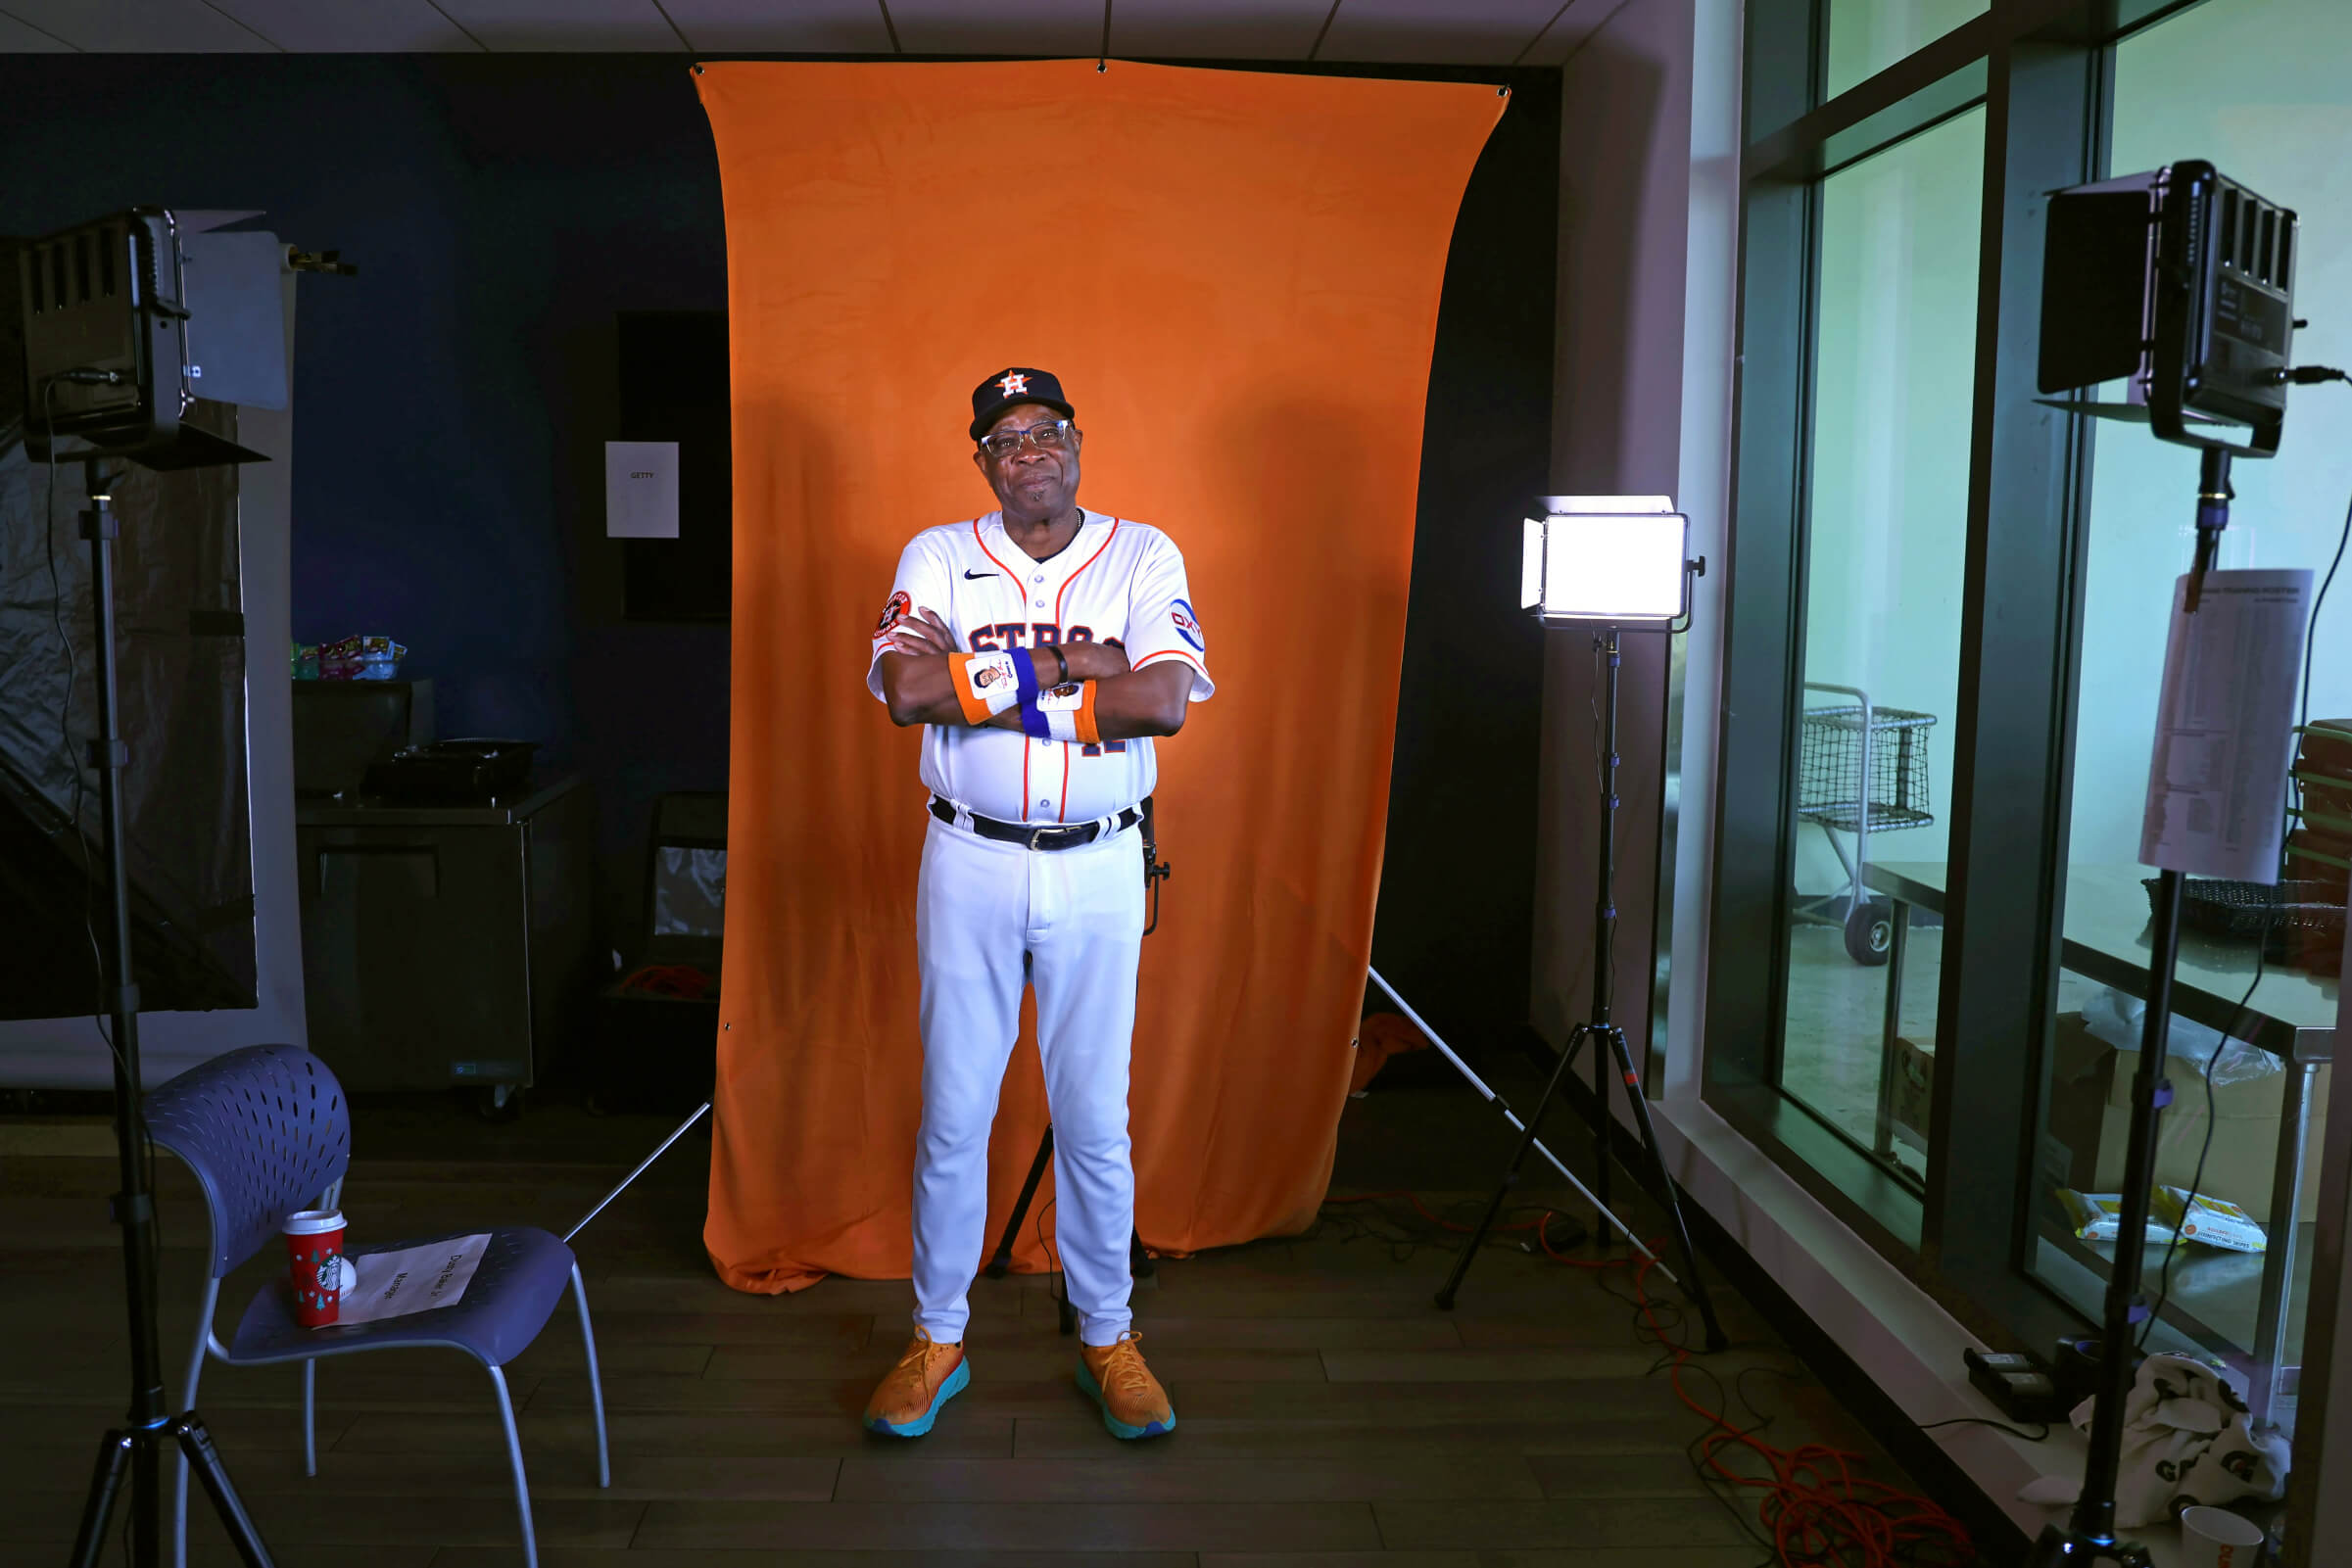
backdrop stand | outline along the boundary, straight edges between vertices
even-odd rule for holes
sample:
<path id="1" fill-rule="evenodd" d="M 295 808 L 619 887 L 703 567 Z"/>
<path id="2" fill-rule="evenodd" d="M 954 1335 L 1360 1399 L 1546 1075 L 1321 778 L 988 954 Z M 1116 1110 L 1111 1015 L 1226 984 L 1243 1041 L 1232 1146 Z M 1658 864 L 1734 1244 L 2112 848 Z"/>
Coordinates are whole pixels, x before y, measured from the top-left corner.
<path id="1" fill-rule="evenodd" d="M 1482 1080 L 1411 1005 L 1389 984 L 1376 969 L 1368 969 L 1368 975 L 1485 1101 L 1496 1107 L 1512 1126 L 1527 1134 L 1525 1147 L 1542 1154 L 1570 1187 L 1594 1206 L 1600 1218 L 1622 1234 L 1630 1247 L 1654 1264 L 1666 1279 L 1679 1285 L 1679 1278 L 1643 1243 L 1639 1236 L 1608 1209 L 1538 1137 L 1500 1095 Z"/>
<path id="2" fill-rule="evenodd" d="M 1042 1134 L 1039 1147 L 992 1259 L 984 1270 L 987 1278 L 1000 1278 L 1010 1271 L 1013 1247 L 1052 1154 L 1052 1130 L 1049 1123 Z M 1141 842 L 1144 879 L 1151 910 L 1143 934 L 1148 937 L 1156 930 L 1159 917 L 1159 883 L 1171 878 L 1172 866 L 1158 859 L 1153 800 L 1148 795 L 1141 804 Z M 566 1244 L 620 1195 L 713 1107 L 711 1100 L 702 1103 L 563 1235 Z M 1138 1231 L 1130 1229 L 1130 1271 L 1132 1278 L 1149 1279 L 1156 1275 L 1156 1263 L 1142 1244 Z M 1077 1318 L 1064 1293 L 1055 1293 L 1061 1333 L 1066 1336 L 1076 1333 Z"/>
<path id="3" fill-rule="evenodd" d="M 567 1246 L 581 1230 L 616 1199 L 698 1120 L 711 1110 L 712 1101 L 706 1100 L 698 1106 L 652 1151 L 611 1189 L 561 1237 Z"/>

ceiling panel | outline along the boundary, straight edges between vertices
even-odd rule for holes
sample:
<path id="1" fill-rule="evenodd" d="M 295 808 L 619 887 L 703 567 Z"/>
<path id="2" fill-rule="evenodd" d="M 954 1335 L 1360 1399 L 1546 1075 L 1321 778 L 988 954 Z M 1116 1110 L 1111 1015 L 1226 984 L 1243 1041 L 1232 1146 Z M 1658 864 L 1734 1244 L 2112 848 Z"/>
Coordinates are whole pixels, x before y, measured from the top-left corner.
<path id="1" fill-rule="evenodd" d="M 25 53 L 72 52 L 73 46 L 5 12 L 0 10 L 0 53 Z"/>
<path id="2" fill-rule="evenodd" d="M 1554 67 L 1562 65 L 1625 4 L 1627 0 L 1571 0 L 1520 63 L 1530 67 Z"/>
<path id="3" fill-rule="evenodd" d="M 210 0 L 213 5 L 286 51 L 303 53 L 475 51 L 480 47 L 427 0 Z"/>
<path id="4" fill-rule="evenodd" d="M 220 11 L 198 0 L 4 0 L 10 16 L 82 50 L 136 53 L 270 51 L 271 46 Z"/>
<path id="5" fill-rule="evenodd" d="M 1508 65 L 1541 33 L 1562 7 L 1560 0 L 1343 0 L 1317 56 L 1319 60 Z"/>
<path id="6" fill-rule="evenodd" d="M 890 53 L 892 45 L 877 0 L 663 0 L 664 8 L 695 51 L 862 53 Z"/>
<path id="7" fill-rule="evenodd" d="M 685 47 L 653 0 L 436 0 L 442 10 L 490 50 L 505 52 L 544 51 L 678 51 Z"/>
<path id="8" fill-rule="evenodd" d="M 444 50 L 886 53 L 892 47 L 884 3 L 905 53 L 1087 57 L 1101 46 L 1104 0 L 0 0 L 0 52 L 50 52 L 68 48 L 121 52 L 295 51 L 434 52 Z M 1313 48 L 1321 60 L 1551 66 L 1566 60 L 1625 0 L 1113 0 L 1111 53 L 1167 58 L 1301 59 Z"/>
<path id="9" fill-rule="evenodd" d="M 1331 0 L 1116 0 L 1112 12 L 1111 48 L 1113 55 L 1238 59 L 1305 59 L 1332 9 Z"/>
<path id="10" fill-rule="evenodd" d="M 888 10 L 902 49 L 908 53 L 966 53 L 1056 57 L 1094 56 L 1101 44 L 1103 15 L 1102 0 L 1008 0 L 983 7 L 970 0 L 890 0 Z"/>

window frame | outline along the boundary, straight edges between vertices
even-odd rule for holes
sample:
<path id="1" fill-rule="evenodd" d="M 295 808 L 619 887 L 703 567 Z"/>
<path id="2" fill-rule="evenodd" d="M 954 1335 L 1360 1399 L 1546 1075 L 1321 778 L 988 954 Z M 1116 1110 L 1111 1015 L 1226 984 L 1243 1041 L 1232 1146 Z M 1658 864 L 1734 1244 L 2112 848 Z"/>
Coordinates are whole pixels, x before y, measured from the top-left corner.
<path id="1" fill-rule="evenodd" d="M 1714 865 L 1702 1098 L 1809 1192 L 1988 1342 L 2031 1347 L 2079 1330 L 2088 1318 L 2032 1276 L 2034 1166 L 2047 1089 L 2045 1059 L 2060 971 L 2093 434 L 2090 420 L 2035 402 L 2045 193 L 2105 174 L 2115 43 L 2207 0 L 2006 0 L 1824 102 L 1829 0 L 1750 0 L 1747 41 L 1733 477 Z M 1986 111 L 1961 641 L 1952 745 L 1949 860 L 1927 1180 L 1924 1196 L 1779 1091 L 1804 620 L 1823 180 L 1980 104 Z M 1967 1159 L 1953 1159 L 1954 1128 L 1965 1129 Z"/>

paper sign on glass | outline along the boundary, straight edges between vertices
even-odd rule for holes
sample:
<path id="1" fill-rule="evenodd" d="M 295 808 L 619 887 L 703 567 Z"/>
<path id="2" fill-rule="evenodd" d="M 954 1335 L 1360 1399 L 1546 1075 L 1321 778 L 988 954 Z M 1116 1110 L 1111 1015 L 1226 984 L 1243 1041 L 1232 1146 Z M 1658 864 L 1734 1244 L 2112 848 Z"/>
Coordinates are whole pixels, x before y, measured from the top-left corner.
<path id="1" fill-rule="evenodd" d="M 606 442 L 605 447 L 607 536 L 613 538 L 675 539 L 679 537 L 678 442 Z"/>
<path id="2" fill-rule="evenodd" d="M 2295 707 L 2312 589 L 2309 570 L 2236 570 L 2206 573 L 2196 614 L 2185 611 L 2186 574 L 2177 580 L 2140 843 L 2141 862 L 2163 870 L 2269 885 L 2279 881 L 2286 781 L 2294 742 Z"/>
<path id="3" fill-rule="evenodd" d="M 480 1233 L 417 1247 L 363 1255 L 354 1259 L 359 1283 L 341 1295 L 336 1320 L 338 1324 L 370 1322 L 453 1305 L 460 1300 L 486 1253 L 489 1233 Z"/>

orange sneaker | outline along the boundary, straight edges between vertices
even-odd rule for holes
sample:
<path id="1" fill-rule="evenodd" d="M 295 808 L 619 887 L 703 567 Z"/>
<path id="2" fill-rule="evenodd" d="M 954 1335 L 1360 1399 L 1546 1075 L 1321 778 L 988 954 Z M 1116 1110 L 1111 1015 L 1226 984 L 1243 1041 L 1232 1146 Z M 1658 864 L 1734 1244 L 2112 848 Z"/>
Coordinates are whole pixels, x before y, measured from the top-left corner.
<path id="1" fill-rule="evenodd" d="M 1112 1347 L 1082 1347 L 1078 1373 L 1078 1384 L 1100 1406 L 1106 1427 L 1119 1439 L 1133 1440 L 1163 1435 L 1174 1430 L 1176 1418 L 1165 1390 L 1147 1367 L 1139 1348 L 1140 1334 L 1129 1329 Z"/>
<path id="2" fill-rule="evenodd" d="M 961 1344 L 938 1344 L 919 1326 L 907 1350 L 879 1385 L 866 1409 L 863 1424 L 871 1431 L 896 1437 L 917 1438 L 931 1431 L 940 1406 L 970 1384 L 969 1369 Z"/>

